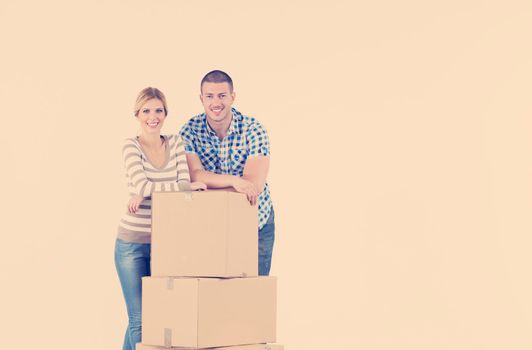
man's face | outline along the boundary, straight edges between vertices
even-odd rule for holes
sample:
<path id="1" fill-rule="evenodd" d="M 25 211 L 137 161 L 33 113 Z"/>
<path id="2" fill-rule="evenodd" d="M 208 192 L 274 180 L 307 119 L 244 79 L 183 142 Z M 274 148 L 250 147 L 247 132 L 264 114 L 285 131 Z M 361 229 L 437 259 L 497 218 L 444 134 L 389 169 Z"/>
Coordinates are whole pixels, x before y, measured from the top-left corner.
<path id="1" fill-rule="evenodd" d="M 231 118 L 231 107 L 235 98 L 235 94 L 231 90 L 228 82 L 218 83 L 205 82 L 202 86 L 202 93 L 200 96 L 206 114 L 209 120 L 215 122 L 221 122 Z"/>

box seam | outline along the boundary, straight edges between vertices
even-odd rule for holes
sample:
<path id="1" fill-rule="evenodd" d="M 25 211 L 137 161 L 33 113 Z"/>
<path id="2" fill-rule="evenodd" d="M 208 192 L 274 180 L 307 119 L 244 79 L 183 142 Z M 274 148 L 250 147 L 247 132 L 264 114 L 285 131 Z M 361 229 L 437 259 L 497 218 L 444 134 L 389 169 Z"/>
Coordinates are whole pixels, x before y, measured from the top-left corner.
<path id="1" fill-rule="evenodd" d="M 200 327 L 199 329 L 200 324 L 199 319 L 200 321 L 200 306 L 199 299 L 200 281 L 201 280 L 197 279 L 197 297 L 196 302 L 197 318 L 196 323 L 197 321 L 196 330 L 196 347 L 200 348 L 199 347 L 199 339 Z"/>
<path id="2" fill-rule="evenodd" d="M 229 274 L 229 261 L 228 263 L 229 255 L 229 238 L 231 234 L 230 220 L 229 219 L 230 215 L 229 211 L 231 210 L 230 201 L 229 195 L 226 195 L 227 203 L 226 203 L 228 211 L 227 215 L 226 216 L 226 229 L 225 250 L 225 275 Z"/>

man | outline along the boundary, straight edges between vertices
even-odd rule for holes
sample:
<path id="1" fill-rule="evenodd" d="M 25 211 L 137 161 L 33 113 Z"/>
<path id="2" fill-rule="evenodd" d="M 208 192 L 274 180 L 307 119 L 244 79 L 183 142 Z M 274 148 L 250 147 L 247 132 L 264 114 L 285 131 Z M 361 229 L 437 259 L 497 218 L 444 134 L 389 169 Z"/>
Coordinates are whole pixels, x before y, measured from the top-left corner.
<path id="1" fill-rule="evenodd" d="M 238 192 L 246 194 L 251 205 L 258 205 L 259 225 L 259 275 L 269 275 L 275 232 L 274 214 L 268 185 L 266 181 L 269 167 L 270 150 L 268 137 L 266 131 L 258 121 L 254 118 L 243 115 L 232 106 L 235 99 L 232 80 L 227 73 L 217 70 L 209 72 L 202 80 L 200 87 L 200 99 L 204 107 L 205 112 L 190 119 L 179 132 L 185 143 L 185 149 L 191 180 L 205 183 L 208 188 L 225 188 L 232 187 Z"/>

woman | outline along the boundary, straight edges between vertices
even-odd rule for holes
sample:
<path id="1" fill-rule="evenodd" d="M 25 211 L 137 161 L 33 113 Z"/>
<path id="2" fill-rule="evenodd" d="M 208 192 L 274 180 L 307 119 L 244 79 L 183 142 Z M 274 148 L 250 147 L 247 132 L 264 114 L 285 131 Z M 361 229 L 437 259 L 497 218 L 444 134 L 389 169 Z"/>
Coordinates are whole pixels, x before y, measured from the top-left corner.
<path id="1" fill-rule="evenodd" d="M 115 248 L 115 263 L 126 303 L 129 321 L 124 340 L 123 350 L 135 350 L 136 343 L 141 341 L 141 277 L 150 275 L 151 207 L 151 194 L 155 191 L 173 191 L 207 189 L 203 183 L 191 183 L 185 154 L 183 141 L 176 135 L 161 135 L 160 131 L 168 112 L 165 96 L 162 92 L 155 88 L 148 87 L 140 92 L 136 101 L 134 114 L 140 125 L 140 134 L 135 138 L 127 139 L 122 150 L 130 199 L 127 207 L 127 211 L 120 220 Z"/>

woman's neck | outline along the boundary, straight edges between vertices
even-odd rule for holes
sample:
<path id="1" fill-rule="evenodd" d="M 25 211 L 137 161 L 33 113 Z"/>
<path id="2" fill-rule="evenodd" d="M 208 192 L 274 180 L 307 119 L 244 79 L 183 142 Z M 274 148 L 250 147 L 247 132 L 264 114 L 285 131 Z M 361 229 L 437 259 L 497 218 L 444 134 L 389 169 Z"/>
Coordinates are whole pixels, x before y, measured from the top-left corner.
<path id="1" fill-rule="evenodd" d="M 159 134 L 145 134 L 141 133 L 139 136 L 139 141 L 144 145 L 148 147 L 158 147 L 162 144 L 161 139 L 161 135 Z"/>

